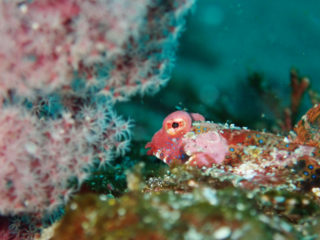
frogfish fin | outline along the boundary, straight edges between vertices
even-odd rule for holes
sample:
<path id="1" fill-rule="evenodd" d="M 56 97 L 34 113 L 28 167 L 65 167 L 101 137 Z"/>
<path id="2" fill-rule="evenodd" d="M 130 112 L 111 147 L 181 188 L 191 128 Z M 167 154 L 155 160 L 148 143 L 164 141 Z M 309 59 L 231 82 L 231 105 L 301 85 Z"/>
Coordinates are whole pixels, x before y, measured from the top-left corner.
<path id="1" fill-rule="evenodd" d="M 314 146 L 319 148 L 320 146 L 320 104 L 316 104 L 306 113 L 296 125 L 294 129 L 294 130 L 297 135 L 297 141 L 302 144 Z"/>

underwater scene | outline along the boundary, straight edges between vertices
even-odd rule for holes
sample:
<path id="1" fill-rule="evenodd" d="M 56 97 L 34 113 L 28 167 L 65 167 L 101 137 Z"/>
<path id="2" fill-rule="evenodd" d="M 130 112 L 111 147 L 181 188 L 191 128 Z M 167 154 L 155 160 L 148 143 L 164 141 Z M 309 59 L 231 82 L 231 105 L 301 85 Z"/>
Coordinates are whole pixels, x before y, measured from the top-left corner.
<path id="1" fill-rule="evenodd" d="M 255 240 L 313 240 L 320 239 L 320 103 L 320 2 L 315 0 L 304 1 L 204 0 L 0 0 L 0 240 Z"/>

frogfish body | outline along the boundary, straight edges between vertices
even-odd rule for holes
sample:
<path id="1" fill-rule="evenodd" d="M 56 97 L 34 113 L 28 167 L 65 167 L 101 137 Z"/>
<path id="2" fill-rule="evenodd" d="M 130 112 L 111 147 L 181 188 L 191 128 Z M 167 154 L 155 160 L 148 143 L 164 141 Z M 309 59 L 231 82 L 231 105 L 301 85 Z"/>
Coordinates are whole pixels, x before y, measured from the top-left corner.
<path id="1" fill-rule="evenodd" d="M 189 113 L 182 111 L 173 112 L 164 119 L 161 129 L 155 133 L 151 141 L 146 146 L 149 155 L 154 155 L 169 165 L 173 163 L 187 164 L 201 168 L 209 168 L 215 166 L 225 171 L 242 177 L 248 181 L 259 182 L 270 182 L 276 184 L 282 183 L 293 176 L 304 188 L 320 187 L 320 105 L 316 105 L 306 113 L 298 123 L 292 133 L 288 136 L 281 136 L 270 133 L 256 131 L 225 124 L 226 125 L 206 121 L 202 115 L 195 113 Z"/>

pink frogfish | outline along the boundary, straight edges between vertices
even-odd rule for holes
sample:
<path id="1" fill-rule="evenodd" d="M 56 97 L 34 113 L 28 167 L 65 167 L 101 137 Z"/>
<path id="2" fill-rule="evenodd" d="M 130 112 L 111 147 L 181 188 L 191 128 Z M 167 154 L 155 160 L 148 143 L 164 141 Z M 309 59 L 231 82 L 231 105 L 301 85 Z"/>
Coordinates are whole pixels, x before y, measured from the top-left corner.
<path id="1" fill-rule="evenodd" d="M 320 105 L 316 105 L 308 111 L 297 124 L 292 132 L 287 136 L 282 136 L 269 133 L 251 130 L 227 124 L 219 124 L 205 120 L 203 116 L 199 114 L 180 111 L 173 112 L 164 119 L 161 129 L 155 133 L 151 141 L 147 143 L 146 148 L 150 148 L 147 153 L 155 156 L 168 164 L 186 164 L 201 168 L 208 168 L 215 167 L 243 178 L 248 182 L 280 184 L 280 183 L 287 182 L 289 178 L 291 182 L 297 183 L 304 188 L 309 190 L 314 187 L 320 187 Z"/>

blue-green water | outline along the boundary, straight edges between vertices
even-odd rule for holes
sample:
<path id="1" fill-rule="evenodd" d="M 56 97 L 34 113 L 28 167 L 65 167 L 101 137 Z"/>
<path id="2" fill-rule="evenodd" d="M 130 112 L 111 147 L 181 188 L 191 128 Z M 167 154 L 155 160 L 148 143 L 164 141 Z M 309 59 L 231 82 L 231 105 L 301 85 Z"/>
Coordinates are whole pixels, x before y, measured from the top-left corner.
<path id="1" fill-rule="evenodd" d="M 244 77 L 251 71 L 261 71 L 269 78 L 280 82 L 282 87 L 287 86 L 288 72 L 292 66 L 297 67 L 301 73 L 310 76 L 315 86 L 320 87 L 319 55 L 320 51 L 320 15 L 320 1 L 259 1 L 247 0 L 243 1 L 205 0 L 200 0 L 193 15 L 188 18 L 187 30 L 181 40 L 181 47 L 179 53 L 179 59 L 174 72 L 179 75 L 191 77 L 200 89 L 212 84 L 217 88 L 229 88 L 236 81 Z"/>

